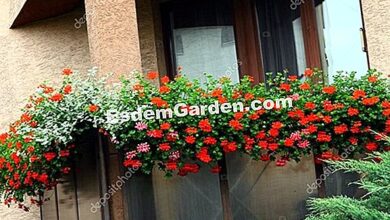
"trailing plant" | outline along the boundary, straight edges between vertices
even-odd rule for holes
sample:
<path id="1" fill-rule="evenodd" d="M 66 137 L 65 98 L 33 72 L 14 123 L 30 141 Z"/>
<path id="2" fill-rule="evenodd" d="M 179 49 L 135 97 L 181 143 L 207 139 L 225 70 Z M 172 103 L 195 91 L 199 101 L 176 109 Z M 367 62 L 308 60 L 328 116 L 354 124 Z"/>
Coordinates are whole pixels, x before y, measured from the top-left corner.
<path id="1" fill-rule="evenodd" d="M 201 165 L 209 167 L 212 172 L 218 173 L 220 169 L 218 165 L 224 154 L 236 152 L 261 161 L 275 160 L 278 166 L 283 166 L 290 160 L 299 161 L 301 157 L 313 153 L 318 160 L 323 159 L 340 160 L 339 152 L 351 144 L 355 145 L 356 153 L 390 150 L 386 144 L 374 141 L 379 137 L 372 136 L 369 130 L 374 129 L 388 135 L 390 131 L 390 103 L 389 82 L 373 69 L 367 75 L 357 80 L 354 73 L 349 74 L 341 73 L 336 77 L 334 85 L 324 85 L 316 80 L 321 72 L 307 69 L 303 81 L 288 73 L 268 74 L 266 84 L 254 84 L 249 76 L 244 77 L 239 83 L 232 83 L 229 78 L 215 79 L 209 75 L 206 82 L 190 81 L 187 77 L 179 75 L 174 79 L 159 77 L 157 72 L 150 72 L 145 75 L 135 72 L 136 79 L 123 78 L 120 85 L 110 87 L 105 83 L 107 79 L 96 79 L 96 69 L 91 70 L 86 76 L 75 74 L 69 69 L 64 69 L 64 82 L 58 90 L 46 85 L 40 85 L 35 94 L 31 96 L 19 120 L 11 125 L 9 131 L 0 135 L 0 193 L 4 194 L 5 204 L 19 203 L 22 208 L 27 208 L 22 204 L 28 195 L 32 198 L 33 203 L 41 204 L 39 197 L 46 190 L 56 185 L 60 177 L 70 172 L 70 162 L 77 154 L 78 147 L 74 145 L 75 137 L 90 128 L 96 128 L 113 142 L 117 148 L 125 152 L 123 166 L 136 168 L 145 173 L 150 173 L 153 166 L 157 166 L 169 176 L 174 174 L 185 175 L 198 172 Z M 199 109 L 193 106 L 208 106 L 217 104 L 242 102 L 246 107 L 255 100 L 262 101 L 266 99 L 276 100 L 289 97 L 293 102 L 293 108 L 280 108 L 252 110 L 214 114 L 199 115 Z M 121 116 L 116 123 L 107 119 L 112 109 L 121 112 L 135 112 L 143 105 L 143 111 L 149 110 L 156 111 L 174 107 L 177 103 L 185 103 L 180 110 L 188 110 L 188 114 L 182 117 L 161 118 L 140 121 L 126 120 Z"/>

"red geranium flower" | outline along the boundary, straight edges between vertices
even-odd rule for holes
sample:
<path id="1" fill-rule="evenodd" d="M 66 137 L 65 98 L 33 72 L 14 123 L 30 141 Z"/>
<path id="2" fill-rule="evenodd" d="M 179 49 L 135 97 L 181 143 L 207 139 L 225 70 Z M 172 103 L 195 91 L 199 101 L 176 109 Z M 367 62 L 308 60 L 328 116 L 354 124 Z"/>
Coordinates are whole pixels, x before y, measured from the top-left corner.
<path id="1" fill-rule="evenodd" d="M 30 154 L 33 153 L 35 148 L 33 147 L 35 146 L 30 146 L 27 148 L 27 152 Z"/>
<path id="2" fill-rule="evenodd" d="M 268 145 L 268 149 L 272 151 L 276 151 L 279 147 L 279 144 L 277 143 L 269 143 Z"/>
<path id="3" fill-rule="evenodd" d="M 158 138 L 162 138 L 163 136 L 163 131 L 161 130 L 151 130 L 147 132 L 147 134 L 149 137 Z"/>
<path id="4" fill-rule="evenodd" d="M 202 147 L 200 151 L 197 153 L 196 157 L 201 161 L 205 163 L 209 163 L 212 159 L 209 154 L 208 151 L 207 147 Z"/>
<path id="5" fill-rule="evenodd" d="M 321 155 L 321 159 L 327 160 L 332 158 L 333 157 L 333 153 L 330 151 L 325 151 L 327 152 L 323 152 Z"/>
<path id="6" fill-rule="evenodd" d="M 15 145 L 16 149 L 21 150 L 22 146 L 23 146 L 21 142 L 18 141 L 18 143 L 17 141 Z"/>
<path id="7" fill-rule="evenodd" d="M 347 140 L 353 145 L 357 145 L 358 143 L 358 139 L 355 137 L 351 137 Z"/>
<path id="8" fill-rule="evenodd" d="M 284 142 L 284 146 L 288 147 L 292 147 L 294 144 L 294 140 L 293 140 L 290 138 L 286 138 Z"/>
<path id="9" fill-rule="evenodd" d="M 170 88 L 166 86 L 161 86 L 159 90 L 161 94 L 165 94 L 170 92 Z"/>
<path id="10" fill-rule="evenodd" d="M 133 86 L 133 89 L 136 91 L 142 91 L 144 87 L 138 84 L 137 84 Z"/>
<path id="11" fill-rule="evenodd" d="M 286 92 L 290 92 L 291 88 L 291 86 L 290 85 L 286 83 L 282 83 L 280 86 L 280 89 L 286 91 Z"/>
<path id="12" fill-rule="evenodd" d="M 254 99 L 254 95 L 250 93 L 246 93 L 244 96 L 244 99 L 248 101 L 249 100 L 253 100 Z"/>
<path id="13" fill-rule="evenodd" d="M 364 98 L 362 101 L 363 105 L 368 106 L 372 106 L 379 102 L 380 101 L 378 97 L 374 96 L 375 97 L 368 98 Z"/>
<path id="14" fill-rule="evenodd" d="M 126 167 L 130 167 L 136 169 L 142 166 L 142 162 L 141 164 L 140 160 L 136 160 L 128 159 L 129 160 L 125 160 L 123 164 Z"/>
<path id="15" fill-rule="evenodd" d="M 185 132 L 191 135 L 194 134 L 198 133 L 197 132 L 197 128 L 193 127 L 189 127 L 187 128 L 186 128 Z"/>
<path id="16" fill-rule="evenodd" d="M 39 182 L 46 184 L 48 184 L 48 175 L 45 173 L 44 173 L 40 175 L 39 176 L 37 179 Z"/>
<path id="17" fill-rule="evenodd" d="M 224 151 L 225 152 L 227 153 L 236 151 L 237 150 L 237 146 L 235 142 L 228 142 L 227 140 L 223 140 L 221 143 L 221 145 Z"/>
<path id="18" fill-rule="evenodd" d="M 325 122 L 324 123 L 328 124 L 332 122 L 332 120 L 331 116 L 325 116 L 321 119 Z"/>
<path id="19" fill-rule="evenodd" d="M 32 121 L 31 123 L 30 121 L 30 126 L 33 128 L 37 127 L 37 123 L 38 124 L 36 121 Z"/>
<path id="20" fill-rule="evenodd" d="M 266 137 L 266 133 L 263 131 L 261 131 L 257 133 L 256 138 L 260 139 L 264 139 Z"/>
<path id="21" fill-rule="evenodd" d="M 378 147 L 378 145 L 374 142 L 370 142 L 366 144 L 365 147 L 368 151 L 376 151 Z"/>
<path id="22" fill-rule="evenodd" d="M 211 137 L 206 137 L 203 142 L 205 144 L 210 145 L 214 145 L 218 142 L 217 141 L 215 138 Z"/>
<path id="23" fill-rule="evenodd" d="M 277 122 L 273 122 L 271 126 L 272 128 L 276 129 L 280 129 L 284 126 L 283 125 L 280 121 L 275 121 Z"/>
<path id="24" fill-rule="evenodd" d="M 63 95 L 59 93 L 55 94 L 49 99 L 54 102 L 59 102 L 63 100 Z"/>
<path id="25" fill-rule="evenodd" d="M 382 113 L 383 113 L 383 115 L 387 117 L 390 116 L 390 109 L 384 109 Z"/>
<path id="26" fill-rule="evenodd" d="M 70 75 L 73 73 L 71 69 L 67 68 L 63 69 L 63 75 L 69 76 Z"/>
<path id="27" fill-rule="evenodd" d="M 161 78 L 161 83 L 163 84 L 167 84 L 170 80 L 168 76 L 165 76 Z"/>
<path id="28" fill-rule="evenodd" d="M 171 145 L 170 147 L 169 143 L 161 143 L 163 144 L 159 144 L 159 149 L 162 151 L 169 151 L 171 149 Z"/>
<path id="29" fill-rule="evenodd" d="M 0 135 L 0 142 L 1 144 L 5 144 L 5 143 L 7 140 L 9 136 L 8 133 L 3 133 L 1 134 Z"/>
<path id="30" fill-rule="evenodd" d="M 273 128 L 269 130 L 269 135 L 273 137 L 275 137 L 279 136 L 279 131 L 280 130 L 276 129 Z"/>
<path id="31" fill-rule="evenodd" d="M 353 93 L 353 99 L 357 100 L 357 99 L 366 97 L 366 94 L 364 90 L 355 90 Z"/>
<path id="32" fill-rule="evenodd" d="M 324 101 L 323 103 L 323 107 L 325 111 L 330 112 L 334 110 L 335 108 L 331 101 Z"/>
<path id="33" fill-rule="evenodd" d="M 342 134 L 348 131 L 348 126 L 345 124 L 341 124 L 343 125 L 335 126 L 334 128 L 334 132 L 337 134 Z"/>
<path id="34" fill-rule="evenodd" d="M 305 82 L 298 87 L 302 90 L 309 90 L 310 88 L 310 84 L 309 84 Z"/>
<path id="35" fill-rule="evenodd" d="M 243 128 L 242 124 L 237 120 L 230 120 L 229 125 L 231 127 L 235 130 L 238 131 L 238 130 L 242 130 Z"/>
<path id="36" fill-rule="evenodd" d="M 323 88 L 323 92 L 330 95 L 334 94 L 336 92 L 336 88 L 333 86 L 328 86 Z"/>
<path id="37" fill-rule="evenodd" d="M 234 119 L 239 120 L 243 118 L 244 114 L 243 112 L 236 112 L 234 115 Z"/>
<path id="38" fill-rule="evenodd" d="M 91 113 L 96 112 L 100 109 L 99 108 L 97 105 L 92 104 L 90 105 L 89 106 L 89 110 Z"/>
<path id="39" fill-rule="evenodd" d="M 57 155 L 55 152 L 48 152 L 44 153 L 44 155 L 45 159 L 49 162 L 54 159 Z"/>
<path id="40" fill-rule="evenodd" d="M 10 156 L 13 161 L 16 165 L 20 163 L 20 159 L 18 155 L 14 152 L 14 154 L 13 152 Z"/>
<path id="41" fill-rule="evenodd" d="M 178 166 L 177 167 L 177 162 L 171 161 L 169 162 L 168 162 L 165 164 L 167 169 L 168 170 L 172 170 L 170 171 L 175 170 L 176 170 Z"/>
<path id="42" fill-rule="evenodd" d="M 390 102 L 388 101 L 383 101 L 381 105 L 383 106 L 381 107 L 385 109 L 390 108 Z"/>
<path id="43" fill-rule="evenodd" d="M 310 134 L 312 134 L 318 131 L 316 130 L 318 129 L 317 126 L 313 125 L 309 125 L 305 130 L 306 131 Z"/>
<path id="44" fill-rule="evenodd" d="M 32 116 L 27 113 L 24 113 L 21 115 L 20 122 L 24 123 L 22 122 L 30 122 L 32 118 Z"/>
<path id="45" fill-rule="evenodd" d="M 372 83 L 373 83 L 377 82 L 378 78 L 374 76 L 370 76 L 369 78 L 368 76 L 368 81 Z"/>
<path id="46" fill-rule="evenodd" d="M 268 142 L 266 141 L 261 141 L 257 144 L 263 149 L 267 149 L 268 147 Z"/>
<path id="47" fill-rule="evenodd" d="M 350 116 L 354 116 L 359 114 L 359 110 L 355 108 L 350 107 L 348 110 L 348 115 Z"/>
<path id="48" fill-rule="evenodd" d="M 149 71 L 147 74 L 147 78 L 151 80 L 153 80 L 159 77 L 157 76 L 159 75 L 158 72 L 154 71 Z"/>
<path id="49" fill-rule="evenodd" d="M 331 140 L 331 136 L 322 131 L 320 132 L 318 132 L 317 139 L 318 142 L 330 142 Z"/>
<path id="50" fill-rule="evenodd" d="M 251 120 L 255 120 L 259 119 L 260 116 L 256 113 L 254 113 L 248 116 L 250 117 L 247 117 Z"/>
<path id="51" fill-rule="evenodd" d="M 308 102 L 305 104 L 305 108 L 308 109 L 313 110 L 317 107 L 316 106 L 313 102 Z"/>
<path id="52" fill-rule="evenodd" d="M 152 97 L 151 100 L 152 103 L 158 107 L 164 107 L 168 105 L 168 103 L 161 98 L 159 97 Z"/>
<path id="53" fill-rule="evenodd" d="M 66 85 L 63 90 L 64 92 L 64 94 L 70 94 L 72 91 L 72 86 L 70 85 Z"/>
<path id="54" fill-rule="evenodd" d="M 200 121 L 198 125 L 200 129 L 204 132 L 208 133 L 212 131 L 212 128 L 210 124 L 208 119 L 204 119 Z"/>
<path id="55" fill-rule="evenodd" d="M 163 130 L 169 130 L 171 127 L 170 123 L 166 122 L 164 124 L 163 122 L 160 126 L 160 129 Z"/>
<path id="56" fill-rule="evenodd" d="M 196 138 L 192 136 L 188 136 L 186 137 L 185 138 L 185 142 L 189 144 L 191 144 L 195 143 L 196 139 Z"/>
<path id="57" fill-rule="evenodd" d="M 313 75 L 314 71 L 311 69 L 307 68 L 304 73 L 305 76 L 307 77 L 311 77 Z"/>

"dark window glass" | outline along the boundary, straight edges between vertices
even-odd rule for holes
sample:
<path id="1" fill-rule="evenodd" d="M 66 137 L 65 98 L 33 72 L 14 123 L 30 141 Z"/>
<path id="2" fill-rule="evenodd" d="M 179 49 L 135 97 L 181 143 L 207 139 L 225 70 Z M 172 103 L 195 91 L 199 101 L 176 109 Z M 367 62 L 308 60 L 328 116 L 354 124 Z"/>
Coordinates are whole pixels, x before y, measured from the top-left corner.
<path id="1" fill-rule="evenodd" d="M 260 38 L 262 50 L 263 62 L 265 72 L 280 72 L 287 69 L 291 74 L 302 74 L 306 67 L 306 63 L 304 45 L 301 22 L 299 5 L 292 4 L 290 1 L 282 0 L 256 0 L 260 34 Z"/>
<path id="2" fill-rule="evenodd" d="M 162 14 L 165 20 L 165 28 L 169 39 L 170 49 L 170 57 L 173 68 L 182 67 L 184 73 L 191 79 L 199 79 L 201 82 L 205 80 L 204 73 L 208 73 L 213 75 L 218 78 L 224 76 L 230 77 L 234 82 L 238 82 L 239 77 L 237 63 L 237 58 L 233 22 L 233 12 L 232 1 L 228 0 L 200 0 L 192 1 L 175 1 L 166 3 Z"/>

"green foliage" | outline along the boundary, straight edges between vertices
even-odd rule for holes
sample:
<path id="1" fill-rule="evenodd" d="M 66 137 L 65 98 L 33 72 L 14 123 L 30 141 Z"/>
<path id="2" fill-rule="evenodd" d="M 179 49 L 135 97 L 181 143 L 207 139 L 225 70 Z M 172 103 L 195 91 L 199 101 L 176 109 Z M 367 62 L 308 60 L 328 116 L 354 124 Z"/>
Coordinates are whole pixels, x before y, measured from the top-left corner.
<path id="1" fill-rule="evenodd" d="M 337 169 L 349 172 L 356 172 L 362 175 L 362 179 L 355 183 L 368 192 L 363 198 L 359 199 L 348 198 L 343 196 L 338 196 L 330 198 L 321 199 L 315 198 L 308 201 L 309 209 L 311 213 L 306 220 L 357 220 L 385 220 L 390 219 L 390 152 L 386 152 L 384 153 L 374 153 L 364 160 L 328 161 Z"/>

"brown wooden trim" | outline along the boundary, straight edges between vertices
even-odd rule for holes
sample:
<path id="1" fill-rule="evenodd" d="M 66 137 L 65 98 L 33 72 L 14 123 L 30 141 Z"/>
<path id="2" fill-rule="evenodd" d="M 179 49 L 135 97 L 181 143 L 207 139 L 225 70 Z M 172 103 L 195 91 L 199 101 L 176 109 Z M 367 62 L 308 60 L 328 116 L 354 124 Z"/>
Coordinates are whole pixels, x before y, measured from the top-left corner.
<path id="1" fill-rule="evenodd" d="M 230 199 L 230 192 L 228 182 L 226 175 L 224 176 L 220 176 L 220 188 L 223 212 L 223 219 L 226 220 L 233 220 L 233 216 L 232 211 Z"/>
<path id="2" fill-rule="evenodd" d="M 106 163 L 108 159 L 109 155 L 106 149 L 108 142 L 107 138 L 104 138 L 98 131 L 95 139 L 97 138 L 96 161 L 97 171 L 99 179 L 99 186 L 100 196 L 103 197 L 108 191 L 107 165 Z M 106 205 L 101 208 L 101 212 L 102 220 L 109 220 L 110 218 L 110 209 L 108 205 Z"/>
<path id="3" fill-rule="evenodd" d="M 167 3 L 163 4 L 160 4 L 161 19 L 163 36 L 163 43 L 166 66 L 167 74 L 166 74 L 169 78 L 173 79 L 177 73 L 176 68 L 174 49 L 173 37 L 173 19 L 169 9 L 171 6 Z"/>
<path id="4" fill-rule="evenodd" d="M 366 51 L 365 50 L 367 61 L 368 69 L 371 69 L 371 64 L 370 60 L 368 44 L 367 39 L 366 30 L 365 26 L 366 28 L 364 17 L 363 5 L 362 0 L 359 0 L 360 9 L 361 13 L 362 26 L 364 44 Z"/>
<path id="5" fill-rule="evenodd" d="M 238 59 L 241 63 L 240 68 L 240 76 L 249 75 L 253 77 L 255 83 L 264 82 L 264 73 L 263 69 L 259 38 L 258 27 L 256 12 L 256 8 L 252 0 L 234 0 L 234 20 L 236 44 L 237 53 Z"/>
<path id="6" fill-rule="evenodd" d="M 308 68 L 315 68 L 322 69 L 321 54 L 320 44 L 318 30 L 316 12 L 315 4 L 314 0 L 310 0 L 302 4 L 300 12 L 301 12 L 301 17 L 302 27 L 304 42 L 306 59 L 306 63 Z M 316 164 L 314 161 L 316 176 L 316 178 L 320 178 L 323 173 L 323 168 L 322 164 Z M 325 197 L 326 193 L 325 184 L 321 183 L 318 189 L 318 193 L 319 197 Z M 324 81 L 324 79 L 316 79 L 316 81 Z"/>
<path id="7" fill-rule="evenodd" d="M 55 204 L 56 212 L 57 220 L 59 220 L 59 208 L 58 199 L 58 195 L 57 184 L 54 188 L 55 198 Z"/>
<path id="8" fill-rule="evenodd" d="M 321 58 L 321 54 L 317 23 L 315 7 L 315 3 L 314 0 L 305 1 L 305 3 L 301 5 L 301 15 L 302 27 L 304 42 L 306 59 L 306 63 L 308 68 L 322 68 Z"/>

